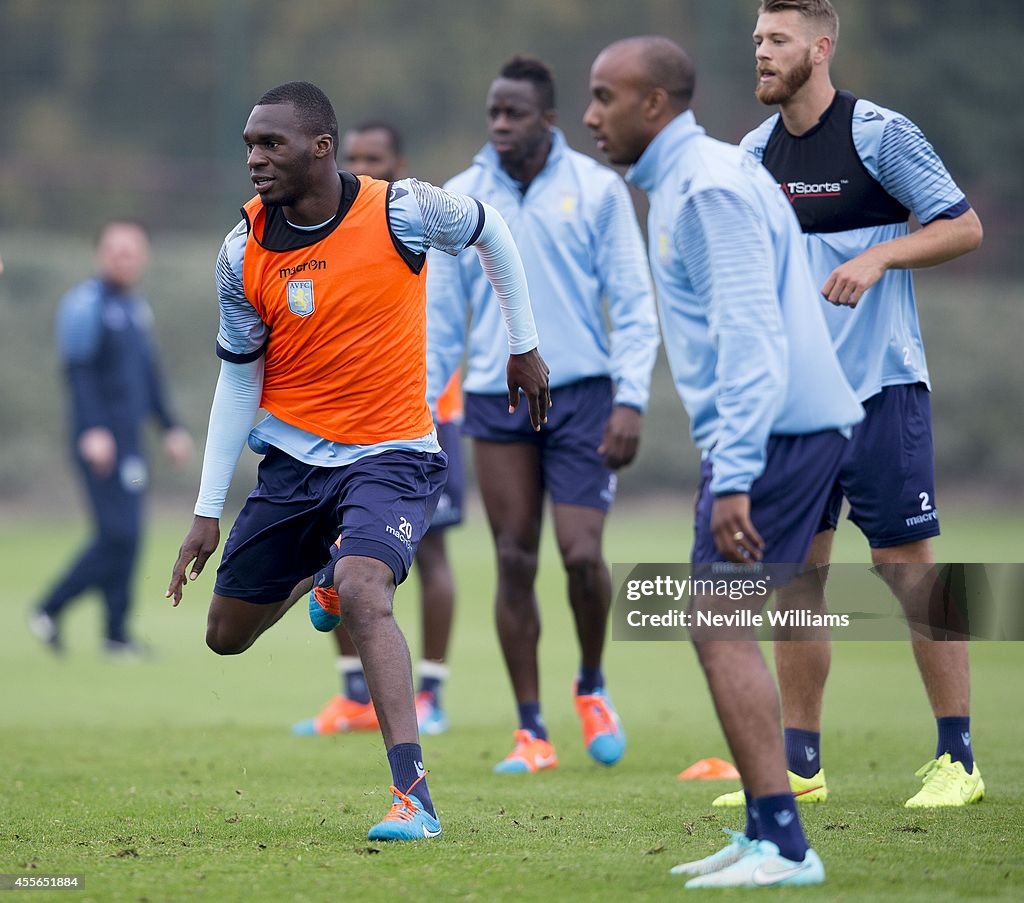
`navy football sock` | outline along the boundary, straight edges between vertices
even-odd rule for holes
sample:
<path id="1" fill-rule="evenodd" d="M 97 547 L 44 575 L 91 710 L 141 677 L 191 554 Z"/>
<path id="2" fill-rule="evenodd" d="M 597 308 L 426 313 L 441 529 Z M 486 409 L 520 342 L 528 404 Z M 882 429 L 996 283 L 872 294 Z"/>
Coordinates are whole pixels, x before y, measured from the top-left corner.
<path id="1" fill-rule="evenodd" d="M 756 808 L 753 804 L 753 800 L 749 792 L 744 789 L 743 793 L 745 802 L 746 822 L 745 834 L 748 839 L 755 840 L 759 838 L 759 833 L 757 821 L 757 812 Z"/>
<path id="2" fill-rule="evenodd" d="M 753 800 L 757 815 L 757 825 L 761 841 L 770 841 L 778 847 L 782 856 L 793 861 L 802 862 L 808 848 L 792 792 L 778 795 L 761 797 Z"/>
<path id="3" fill-rule="evenodd" d="M 440 691 L 442 686 L 442 682 L 439 678 L 422 676 L 420 680 L 419 688 L 418 692 L 431 694 L 436 705 L 440 706 Z"/>
<path id="4" fill-rule="evenodd" d="M 969 715 L 959 717 L 942 717 L 937 719 L 938 740 L 937 744 L 936 759 L 944 753 L 949 753 L 953 762 L 961 762 L 965 770 L 968 774 L 972 773 L 974 765 L 973 749 L 971 744 L 970 721 Z"/>
<path id="5" fill-rule="evenodd" d="M 547 740 L 547 733 L 541 713 L 539 702 L 518 704 L 518 711 L 520 728 L 529 731 L 539 739 Z"/>
<path id="6" fill-rule="evenodd" d="M 444 663 L 432 660 L 422 660 L 418 668 L 420 679 L 418 692 L 426 692 L 431 694 L 437 707 L 441 707 L 441 689 L 448 674 L 448 668 Z"/>
<path id="7" fill-rule="evenodd" d="M 404 793 L 416 796 L 426 811 L 432 816 L 436 816 L 426 781 L 421 745 L 411 743 L 395 744 L 388 750 L 387 755 L 392 774 L 393 785 Z"/>
<path id="8" fill-rule="evenodd" d="M 820 756 L 820 733 L 787 727 L 784 732 L 785 749 L 788 769 L 804 778 L 809 778 L 813 776 L 821 769 Z"/>
<path id="9" fill-rule="evenodd" d="M 589 695 L 594 693 L 595 691 L 603 689 L 604 685 L 603 673 L 601 667 L 593 668 L 589 668 L 581 666 L 579 670 L 576 692 L 577 695 Z"/>
<path id="10" fill-rule="evenodd" d="M 339 656 L 337 660 L 337 667 L 341 675 L 342 683 L 342 695 L 354 701 L 364 704 L 370 703 L 370 694 L 361 662 L 357 656 Z"/>
<path id="11" fill-rule="evenodd" d="M 355 701 L 364 704 L 370 703 L 370 693 L 366 681 L 364 672 L 360 669 L 346 672 L 345 676 L 346 696 Z"/>

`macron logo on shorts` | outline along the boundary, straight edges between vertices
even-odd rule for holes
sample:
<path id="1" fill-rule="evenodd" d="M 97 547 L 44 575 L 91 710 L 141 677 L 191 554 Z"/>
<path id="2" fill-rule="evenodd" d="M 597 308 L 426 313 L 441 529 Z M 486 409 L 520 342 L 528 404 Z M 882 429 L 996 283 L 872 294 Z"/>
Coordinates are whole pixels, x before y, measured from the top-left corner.
<path id="1" fill-rule="evenodd" d="M 401 517 L 397 529 L 389 524 L 385 526 L 385 531 L 389 534 L 395 536 L 410 552 L 412 549 L 413 526 L 405 517 Z"/>

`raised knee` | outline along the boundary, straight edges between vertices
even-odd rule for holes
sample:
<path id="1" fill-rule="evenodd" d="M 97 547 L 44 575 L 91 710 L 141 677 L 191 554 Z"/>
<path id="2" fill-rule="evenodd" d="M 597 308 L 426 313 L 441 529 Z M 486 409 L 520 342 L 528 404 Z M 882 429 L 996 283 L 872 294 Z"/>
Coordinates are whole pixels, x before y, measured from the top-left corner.
<path id="1" fill-rule="evenodd" d="M 357 577 L 341 580 L 336 586 L 339 598 L 340 613 L 344 624 L 353 635 L 360 634 L 372 629 L 374 624 L 393 618 L 391 594 L 375 583 Z"/>
<path id="2" fill-rule="evenodd" d="M 243 637 L 220 622 L 212 620 L 208 622 L 206 634 L 206 643 L 209 649 L 218 655 L 235 655 L 244 652 L 252 643 L 253 637 Z"/>

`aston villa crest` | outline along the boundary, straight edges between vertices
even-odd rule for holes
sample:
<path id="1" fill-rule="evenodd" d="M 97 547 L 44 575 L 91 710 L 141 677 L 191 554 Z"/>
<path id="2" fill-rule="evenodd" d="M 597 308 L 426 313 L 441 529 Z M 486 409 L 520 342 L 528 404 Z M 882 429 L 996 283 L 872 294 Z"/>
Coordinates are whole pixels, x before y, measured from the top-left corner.
<path id="1" fill-rule="evenodd" d="M 299 317 L 306 317 L 314 312 L 313 280 L 290 280 L 287 284 L 287 296 L 289 309 Z"/>

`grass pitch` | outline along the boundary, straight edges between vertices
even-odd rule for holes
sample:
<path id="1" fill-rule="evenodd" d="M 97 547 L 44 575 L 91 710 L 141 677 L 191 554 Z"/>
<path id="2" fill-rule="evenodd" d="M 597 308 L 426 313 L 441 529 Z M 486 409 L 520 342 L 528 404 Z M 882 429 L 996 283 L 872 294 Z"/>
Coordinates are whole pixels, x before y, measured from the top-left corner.
<path id="1" fill-rule="evenodd" d="M 612 770 L 592 764 L 583 749 L 570 695 L 577 657 L 555 551 L 545 545 L 539 591 L 544 613 L 542 672 L 545 714 L 562 763 L 556 771 L 530 777 L 492 775 L 491 766 L 511 749 L 514 709 L 491 620 L 493 568 L 487 531 L 479 514 L 451 537 L 460 593 L 446 704 L 454 729 L 424 742 L 432 792 L 446 830 L 442 841 L 394 846 L 368 843 L 364 833 L 388 808 L 389 771 L 379 735 L 291 738 L 289 724 L 313 713 L 336 690 L 332 640 L 314 633 L 299 606 L 242 657 L 218 658 L 204 648 L 203 633 L 212 572 L 188 590 L 181 608 L 173 611 L 161 597 L 187 517 L 153 526 L 139 577 L 136 630 L 157 649 L 150 663 L 109 662 L 100 658 L 98 604 L 85 601 L 65 619 L 69 654 L 57 661 L 27 634 L 23 611 L 71 554 L 76 537 L 54 521 L 0 527 L 0 556 L 6 577 L 0 609 L 0 682 L 0 874 L 83 874 L 83 890 L 33 892 L 33 899 L 113 901 L 411 899 L 514 900 L 668 900 L 684 892 L 669 867 L 719 848 L 721 826 L 742 827 L 741 813 L 709 808 L 710 798 L 733 784 L 677 782 L 674 775 L 699 757 L 728 754 L 692 651 L 685 644 L 618 642 L 609 645 L 606 674 L 629 737 L 627 757 Z M 978 643 L 972 648 L 975 743 L 990 797 L 968 810 L 921 812 L 902 808 L 919 785 L 912 772 L 934 753 L 934 725 L 906 643 L 836 643 L 826 706 L 823 758 L 833 796 L 827 804 L 802 808 L 809 837 L 827 865 L 826 886 L 790 892 L 804 900 L 1020 899 L 1024 892 L 1024 747 L 1020 722 L 1024 656 L 1018 643 Z M 688 545 L 686 504 L 675 512 L 619 509 L 609 521 L 608 558 L 620 561 L 685 561 Z M 939 559 L 1004 561 L 1018 558 L 1022 523 L 987 515 L 970 518 L 945 509 Z M 398 611 L 416 658 L 419 608 L 412 580 L 398 595 Z M 836 558 L 864 562 L 867 553 L 853 526 L 843 525 Z M 744 898 L 745 892 L 704 892 L 714 899 Z"/>

